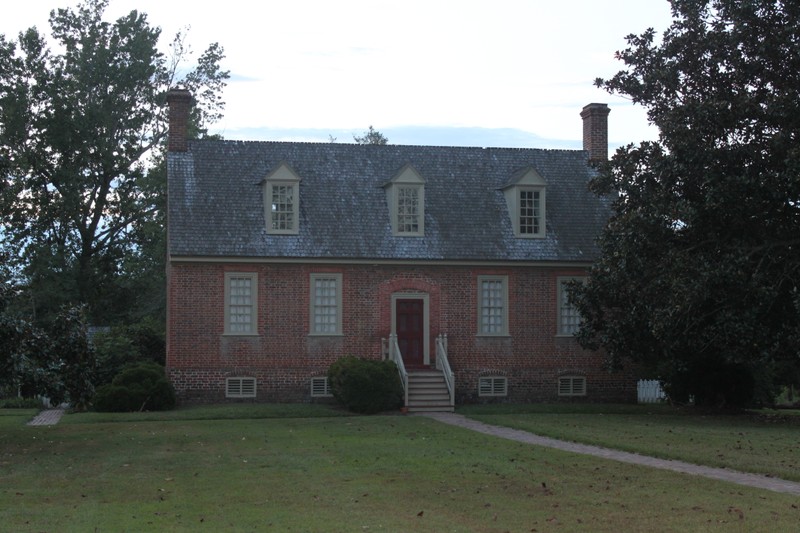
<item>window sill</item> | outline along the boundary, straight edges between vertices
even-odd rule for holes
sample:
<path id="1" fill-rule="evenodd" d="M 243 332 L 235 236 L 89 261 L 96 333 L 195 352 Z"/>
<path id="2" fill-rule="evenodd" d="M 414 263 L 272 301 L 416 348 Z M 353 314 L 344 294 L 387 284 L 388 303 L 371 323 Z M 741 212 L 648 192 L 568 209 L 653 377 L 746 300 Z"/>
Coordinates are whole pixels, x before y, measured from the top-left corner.
<path id="1" fill-rule="evenodd" d="M 231 333 L 227 332 L 222 334 L 223 337 L 260 337 L 261 335 L 257 333 Z"/>
<path id="2" fill-rule="evenodd" d="M 344 333 L 309 333 L 308 336 L 311 337 L 318 338 L 323 337 L 321 338 L 330 337 L 344 337 Z"/>

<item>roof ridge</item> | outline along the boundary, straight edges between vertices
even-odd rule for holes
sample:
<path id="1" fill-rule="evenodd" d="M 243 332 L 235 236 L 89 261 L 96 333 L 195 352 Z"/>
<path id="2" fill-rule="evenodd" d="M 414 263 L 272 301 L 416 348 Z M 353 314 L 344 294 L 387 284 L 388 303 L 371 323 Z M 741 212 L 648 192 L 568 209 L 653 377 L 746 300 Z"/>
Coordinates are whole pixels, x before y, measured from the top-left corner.
<path id="1" fill-rule="evenodd" d="M 587 152 L 583 149 L 524 147 L 480 146 L 427 145 L 419 144 L 395 144 L 377 145 L 343 142 L 289 141 L 269 140 L 215 139 L 195 139 L 187 141 L 191 144 L 202 143 L 222 143 L 229 144 L 262 145 L 270 144 L 283 145 L 347 147 L 361 149 L 383 149 L 402 148 L 458 150 L 462 151 L 471 150 L 520 152 L 531 151 L 575 154 Z"/>

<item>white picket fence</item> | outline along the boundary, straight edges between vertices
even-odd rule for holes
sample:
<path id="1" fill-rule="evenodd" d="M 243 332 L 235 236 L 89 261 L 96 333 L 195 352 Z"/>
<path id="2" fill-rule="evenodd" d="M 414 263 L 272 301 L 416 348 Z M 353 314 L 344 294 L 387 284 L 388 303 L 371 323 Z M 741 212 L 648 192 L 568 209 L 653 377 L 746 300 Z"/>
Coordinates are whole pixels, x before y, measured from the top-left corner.
<path id="1" fill-rule="evenodd" d="M 666 395 L 662 389 L 658 380 L 639 380 L 637 386 L 638 403 L 658 403 L 666 400 Z"/>

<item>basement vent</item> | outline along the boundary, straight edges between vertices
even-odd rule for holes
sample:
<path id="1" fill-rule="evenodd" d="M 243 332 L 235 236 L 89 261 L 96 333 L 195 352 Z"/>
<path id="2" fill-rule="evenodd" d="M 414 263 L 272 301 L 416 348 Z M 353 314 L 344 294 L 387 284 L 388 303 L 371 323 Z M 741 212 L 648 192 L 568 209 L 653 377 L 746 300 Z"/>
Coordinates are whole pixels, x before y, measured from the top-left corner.
<path id="1" fill-rule="evenodd" d="M 586 378 L 581 376 L 566 376 L 558 378 L 558 396 L 586 396 Z"/>
<path id="2" fill-rule="evenodd" d="M 486 377 L 480 377 L 478 386 L 479 392 L 479 396 L 484 397 L 503 397 L 507 396 L 507 377 L 489 376 Z"/>
<path id="3" fill-rule="evenodd" d="M 226 398 L 256 398 L 256 379 L 251 377 L 236 377 L 234 378 L 226 378 Z"/>
<path id="4" fill-rule="evenodd" d="M 311 379 L 311 397 L 331 397 L 332 393 L 329 386 L 328 377 L 315 377 Z"/>

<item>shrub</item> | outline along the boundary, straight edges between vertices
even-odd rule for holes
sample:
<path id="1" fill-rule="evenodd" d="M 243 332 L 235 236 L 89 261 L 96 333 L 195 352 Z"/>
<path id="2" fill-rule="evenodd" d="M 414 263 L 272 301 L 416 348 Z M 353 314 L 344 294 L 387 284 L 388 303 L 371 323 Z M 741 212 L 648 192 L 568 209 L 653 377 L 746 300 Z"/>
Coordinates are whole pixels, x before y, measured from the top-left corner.
<path id="1" fill-rule="evenodd" d="M 328 377 L 330 386 L 335 399 L 350 411 L 366 414 L 373 414 L 381 411 L 397 409 L 403 405 L 403 390 L 396 365 L 391 361 L 381 361 L 364 359 L 348 356 L 338 360 L 329 368 Z"/>
<path id="2" fill-rule="evenodd" d="M 710 408 L 742 408 L 753 404 L 756 387 L 756 382 L 753 371 L 744 365 L 715 361 L 701 361 L 687 369 L 673 374 L 669 380 L 665 380 L 663 384 L 665 391 L 672 401 L 679 403 L 687 403 L 690 397 L 694 398 L 695 405 Z"/>
<path id="3" fill-rule="evenodd" d="M 168 410 L 174 408 L 176 401 L 174 390 L 165 373 L 163 367 L 154 363 L 142 363 L 122 370 L 111 382 L 98 388 L 94 400 L 95 409 L 99 411 L 112 412 L 149 411 Z"/>
<path id="4" fill-rule="evenodd" d="M 165 361 L 165 344 L 164 333 L 149 321 L 147 320 L 135 324 L 120 326 L 114 326 L 108 331 L 95 333 L 93 341 L 97 359 L 97 384 L 111 383 L 112 379 L 124 368 L 137 363 L 152 362 L 163 365 Z"/>
<path id="5" fill-rule="evenodd" d="M 42 408 L 43 406 L 41 400 L 36 398 L 11 398 L 0 400 L 0 408 L 11 409 L 15 409 L 19 408 L 23 409 L 32 408 Z"/>
<path id="6" fill-rule="evenodd" d="M 110 384 L 115 376 L 121 372 L 124 368 L 137 362 L 138 354 L 130 338 L 127 337 L 122 329 L 115 327 L 110 330 L 96 333 L 92 340 L 97 360 L 96 381 L 99 385 Z"/>

